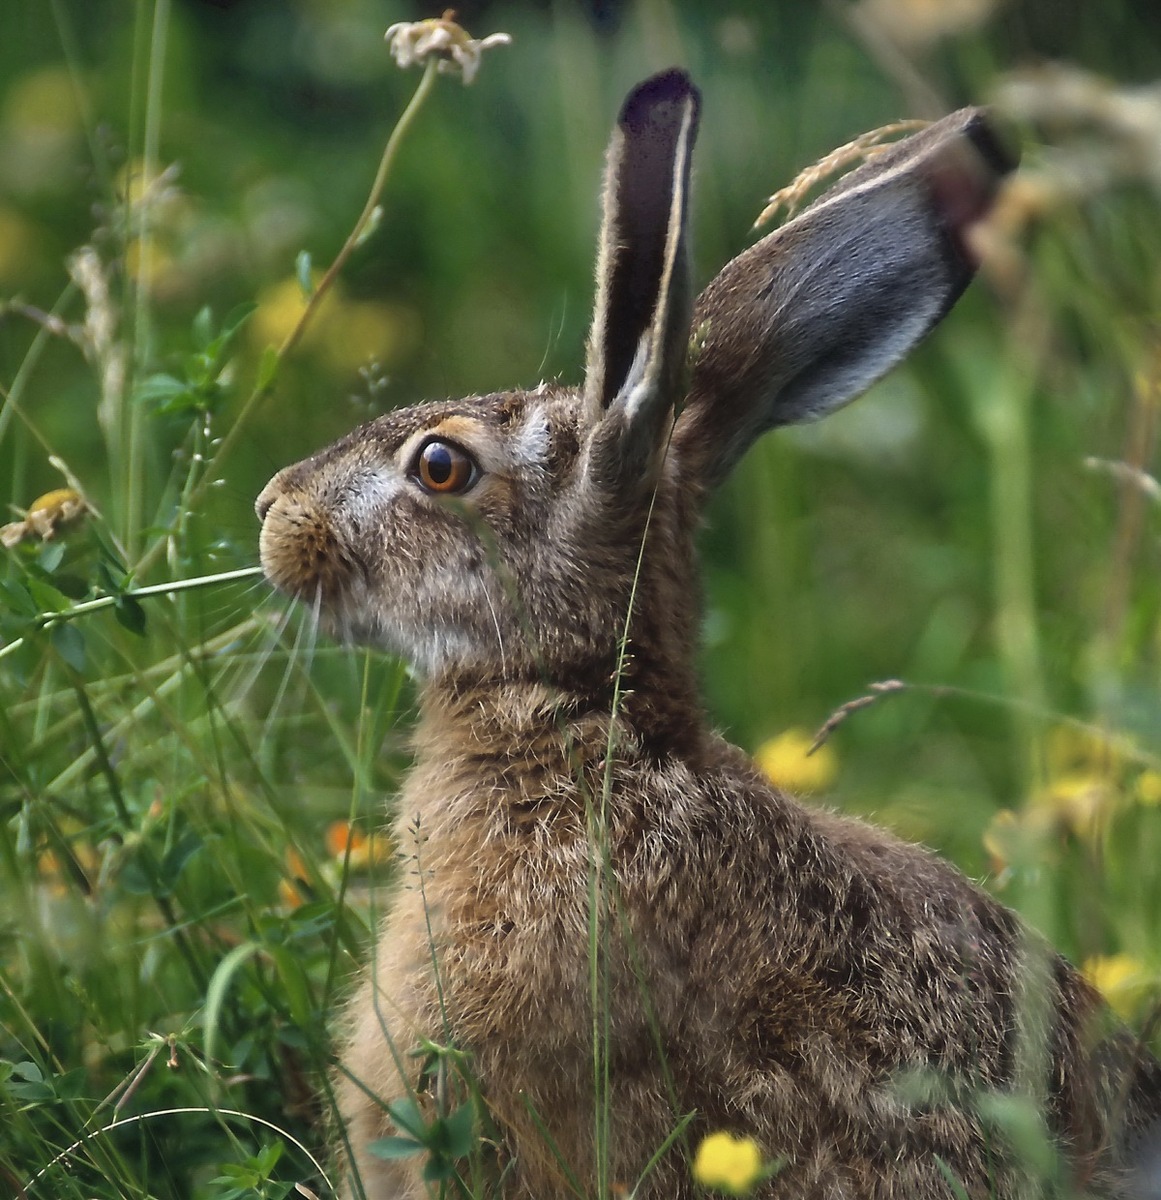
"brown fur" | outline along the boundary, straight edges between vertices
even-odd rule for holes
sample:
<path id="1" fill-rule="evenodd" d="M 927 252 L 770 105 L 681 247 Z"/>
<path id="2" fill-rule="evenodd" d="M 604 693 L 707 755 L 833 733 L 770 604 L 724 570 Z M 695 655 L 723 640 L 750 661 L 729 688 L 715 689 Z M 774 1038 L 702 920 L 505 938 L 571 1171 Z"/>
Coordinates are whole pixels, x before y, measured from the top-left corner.
<path id="1" fill-rule="evenodd" d="M 805 214 L 728 265 L 694 306 L 696 357 L 675 425 L 689 317 L 682 235 L 697 95 L 679 72 L 646 82 L 627 101 L 611 154 L 596 317 L 584 390 L 548 386 L 389 413 L 276 477 L 259 499 L 263 565 L 275 585 L 313 605 L 338 636 L 389 644 L 424 672 L 414 765 L 397 806 L 402 869 L 369 975 L 348 1009 L 338 1094 L 354 1165 L 370 1200 L 423 1195 L 422 1160 L 379 1161 L 366 1145 L 394 1131 L 383 1107 L 420 1085 L 430 1112 L 439 1105 L 411 1052 L 428 1040 L 466 1050 L 496 1126 L 499 1185 L 505 1196 L 570 1195 L 558 1152 L 586 1194 L 596 1194 L 593 978 L 609 1068 L 608 1180 L 629 1188 L 682 1115 L 697 1110 L 690 1140 L 719 1127 L 749 1134 L 786 1165 L 764 1189 L 779 1198 L 951 1196 L 938 1155 L 973 1198 L 1041 1195 L 1024 1162 L 976 1115 L 981 1092 L 1037 1096 L 1075 1187 L 1103 1195 L 1153 1195 L 1136 1164 L 1161 1115 L 1161 1069 L 1112 1025 L 1095 992 L 1007 911 L 931 854 L 858 822 L 807 809 L 766 783 L 743 754 L 710 732 L 697 698 L 692 656 L 698 610 L 693 538 L 701 501 L 761 430 L 844 404 L 900 357 L 947 309 L 970 276 L 963 227 L 986 210 L 1004 164 L 979 113 L 959 113 L 855 172 Z M 412 474 L 417 449 L 432 435 L 456 442 L 480 467 L 477 483 L 452 502 L 424 492 Z M 681 1198 L 695 1192 L 680 1145 L 664 1156 L 636 1195 Z M 632 596 L 627 654 L 618 653 Z"/>

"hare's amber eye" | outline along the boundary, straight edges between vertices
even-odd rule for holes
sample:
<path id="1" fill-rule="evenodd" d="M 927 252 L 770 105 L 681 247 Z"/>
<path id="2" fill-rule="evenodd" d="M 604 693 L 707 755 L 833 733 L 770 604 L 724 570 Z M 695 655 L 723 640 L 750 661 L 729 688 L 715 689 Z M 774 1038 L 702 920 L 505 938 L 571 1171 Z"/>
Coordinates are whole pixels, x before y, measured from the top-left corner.
<path id="1" fill-rule="evenodd" d="M 466 491 L 477 479 L 478 469 L 472 459 L 459 447 L 449 442 L 433 440 L 424 444 L 419 453 L 414 473 L 421 486 L 429 492 L 440 494 L 454 494 Z"/>

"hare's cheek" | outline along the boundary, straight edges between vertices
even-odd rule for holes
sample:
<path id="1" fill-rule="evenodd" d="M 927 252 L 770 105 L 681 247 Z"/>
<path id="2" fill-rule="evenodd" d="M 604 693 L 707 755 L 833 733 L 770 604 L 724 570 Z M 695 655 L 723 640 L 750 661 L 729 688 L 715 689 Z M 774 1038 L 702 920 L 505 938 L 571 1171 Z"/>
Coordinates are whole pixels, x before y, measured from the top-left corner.
<path id="1" fill-rule="evenodd" d="M 280 590 L 309 603 L 334 601 L 348 591 L 356 568 L 356 563 L 328 517 L 319 511 L 292 499 L 280 498 L 267 509 L 260 536 L 260 556 L 263 569 L 270 582 Z"/>

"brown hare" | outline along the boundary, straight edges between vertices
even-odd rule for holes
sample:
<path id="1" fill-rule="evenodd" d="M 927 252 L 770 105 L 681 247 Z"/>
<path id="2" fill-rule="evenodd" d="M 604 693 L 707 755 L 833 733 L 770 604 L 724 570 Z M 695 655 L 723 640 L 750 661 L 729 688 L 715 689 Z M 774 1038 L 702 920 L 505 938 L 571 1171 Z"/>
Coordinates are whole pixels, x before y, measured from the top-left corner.
<path id="1" fill-rule="evenodd" d="M 633 1193 L 667 1200 L 696 1194 L 684 1149 L 717 1128 L 752 1136 L 779 1165 L 761 1193 L 782 1198 L 1158 1196 L 1161 1068 L 1115 1025 L 1079 973 L 1025 932 L 1017 918 L 932 854 L 859 822 L 801 806 L 762 778 L 746 755 L 712 733 L 698 701 L 693 659 L 698 613 L 694 535 L 704 500 L 763 430 L 820 416 L 852 400 L 908 352 L 948 310 L 974 273 L 967 228 L 987 211 L 1009 163 L 981 111 L 963 110 L 888 149 L 841 180 L 800 216 L 734 259 L 692 302 L 685 223 L 700 96 L 682 70 L 649 78 L 627 97 L 609 149 L 594 317 L 583 388 L 554 384 L 389 412 L 273 478 L 258 500 L 262 563 L 272 584 L 309 605 L 339 638 L 386 646 L 412 662 L 423 683 L 414 765 L 398 802 L 397 828 L 405 866 L 366 981 L 348 1009 L 338 1086 L 351 1195 L 380 1200 L 425 1194 L 423 1157 L 384 1160 L 367 1146 L 398 1131 L 386 1107 L 406 1099 L 434 1119 L 451 1085 L 426 1068 L 420 1047 L 453 1043 L 468 1064 L 492 1119 L 494 1194 L 543 1198 Z M 1036 1167 L 989 1114 L 1000 1097 L 1036 1097 L 1059 1171 Z"/>

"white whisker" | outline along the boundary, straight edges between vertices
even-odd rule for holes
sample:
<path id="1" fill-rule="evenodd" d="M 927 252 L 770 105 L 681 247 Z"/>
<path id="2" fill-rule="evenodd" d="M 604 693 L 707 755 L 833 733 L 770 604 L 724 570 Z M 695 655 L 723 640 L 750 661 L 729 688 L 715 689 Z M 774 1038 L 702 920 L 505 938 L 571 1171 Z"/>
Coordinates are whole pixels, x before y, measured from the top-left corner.
<path id="1" fill-rule="evenodd" d="M 497 643 L 499 651 L 501 671 L 505 672 L 507 668 L 506 655 L 502 627 L 485 579 L 481 579 L 481 587 L 492 618 L 497 637 Z"/>
<path id="2" fill-rule="evenodd" d="M 290 604 L 283 604 L 275 622 L 266 623 L 259 632 L 260 646 L 256 663 L 247 673 L 246 677 L 240 684 L 236 696 L 241 699 L 248 695 L 260 675 L 265 669 L 276 647 L 281 643 L 293 611 Z"/>
<path id="3" fill-rule="evenodd" d="M 260 747 L 265 745 L 287 694 L 292 676 L 297 668 L 305 674 L 309 674 L 317 639 L 318 624 L 321 595 L 316 595 L 315 601 L 307 610 L 310 619 L 304 619 L 299 623 L 293 644 L 288 655 L 285 669 L 263 726 Z M 286 627 L 292 610 L 288 609 L 286 619 L 279 628 L 279 634 Z"/>

